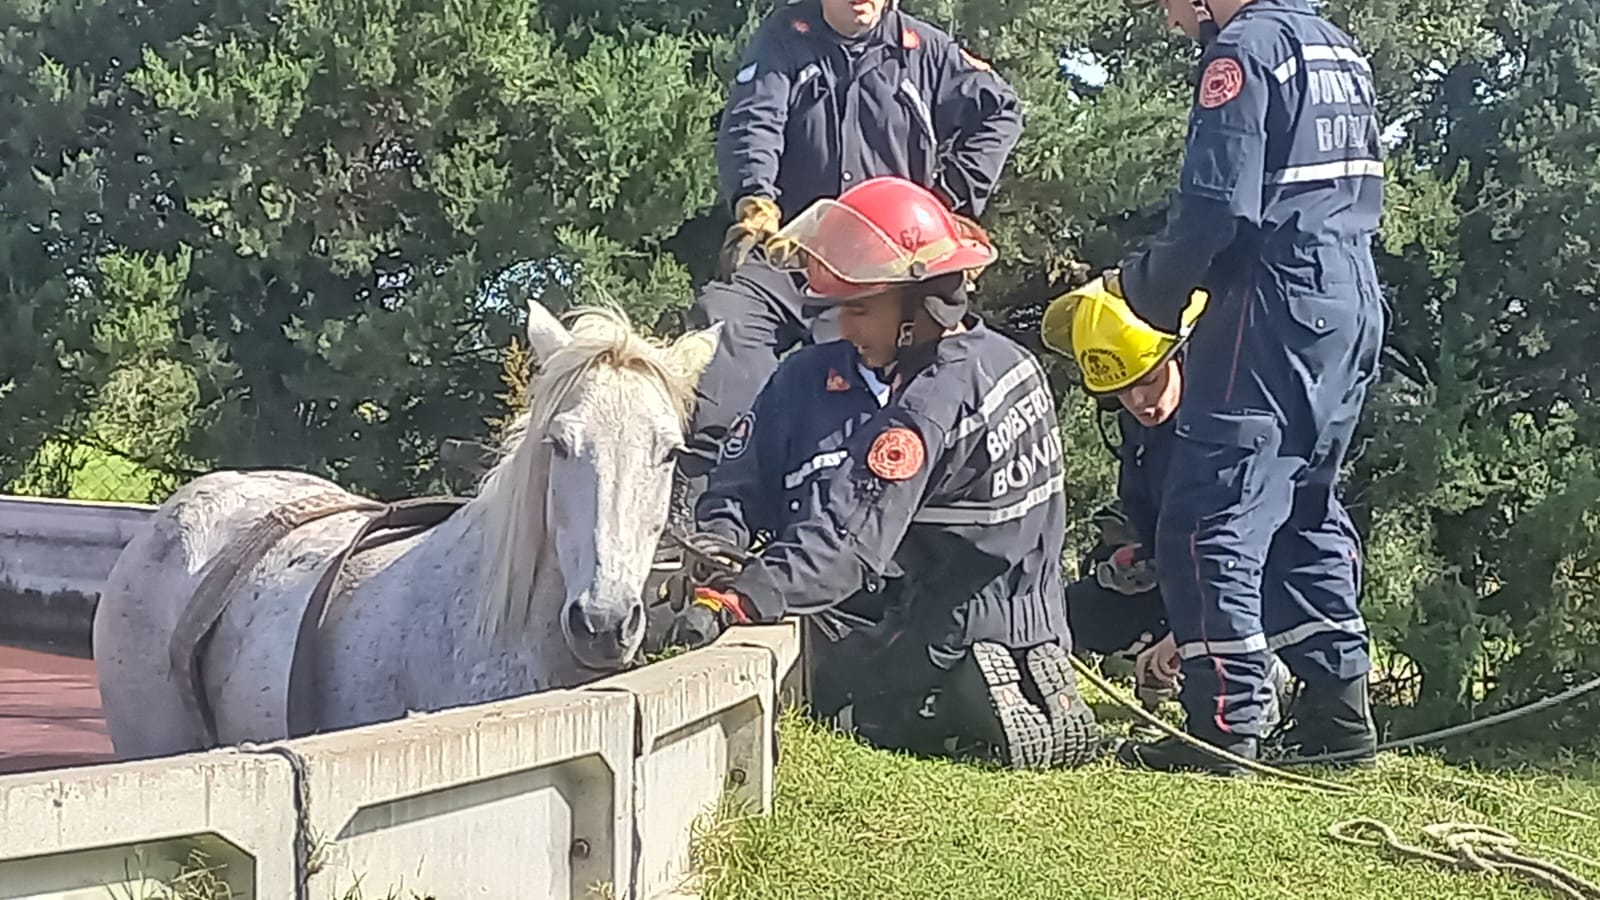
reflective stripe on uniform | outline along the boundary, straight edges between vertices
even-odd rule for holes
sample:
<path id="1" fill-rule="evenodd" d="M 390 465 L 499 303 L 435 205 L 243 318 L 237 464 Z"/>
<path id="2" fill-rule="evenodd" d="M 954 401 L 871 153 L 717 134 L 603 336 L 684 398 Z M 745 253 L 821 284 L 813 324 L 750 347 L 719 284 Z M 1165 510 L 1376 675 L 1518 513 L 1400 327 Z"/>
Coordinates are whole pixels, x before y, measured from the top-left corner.
<path id="1" fill-rule="evenodd" d="M 953 504 L 946 506 L 926 506 L 914 516 L 913 523 L 920 524 L 960 525 L 995 525 L 1023 518 L 1029 512 L 1063 491 L 1061 480 L 1052 478 L 1048 483 L 1034 487 L 1020 500 L 998 508 L 964 504 Z"/>
<path id="2" fill-rule="evenodd" d="M 1363 635 L 1367 632 L 1363 620 L 1358 618 L 1340 621 L 1322 620 L 1303 623 L 1278 634 L 1268 637 L 1267 642 L 1269 648 L 1275 651 L 1304 641 L 1320 634 L 1335 633 L 1354 635 Z"/>
<path id="3" fill-rule="evenodd" d="M 1305 62 L 1328 61 L 1338 61 L 1349 62 L 1369 71 L 1371 67 L 1369 62 L 1355 49 L 1348 47 L 1330 44 L 1308 44 L 1302 46 L 1300 56 Z"/>
<path id="4" fill-rule="evenodd" d="M 1269 649 L 1268 641 L 1264 634 L 1259 633 L 1245 638 L 1207 641 L 1203 640 L 1180 644 L 1177 648 L 1180 658 L 1186 660 L 1210 656 L 1240 656 L 1252 653 L 1264 652 Z"/>
<path id="5" fill-rule="evenodd" d="M 1382 178 L 1384 174 L 1383 162 L 1371 159 L 1353 159 L 1299 166 L 1292 166 L 1268 173 L 1265 180 L 1270 184 L 1292 184 L 1335 179 L 1343 177 L 1371 177 Z"/>
<path id="6" fill-rule="evenodd" d="M 1025 358 L 1017 363 L 997 380 L 980 402 L 979 409 L 962 420 L 954 432 L 953 440 L 961 440 L 970 436 L 988 424 L 989 419 L 1000 407 L 1013 390 L 1027 383 L 1038 365 L 1030 358 Z"/>
<path id="7" fill-rule="evenodd" d="M 785 488 L 791 490 L 803 483 L 806 478 L 819 471 L 836 467 L 842 464 L 848 457 L 848 451 L 842 449 L 815 454 L 796 469 L 785 475 L 784 482 Z"/>
<path id="8" fill-rule="evenodd" d="M 1302 46 L 1300 55 L 1292 56 L 1274 68 L 1271 73 L 1280 84 L 1286 83 L 1298 73 L 1303 64 L 1314 62 L 1348 62 L 1367 72 L 1371 71 L 1370 62 L 1357 52 L 1351 48 L 1328 44 L 1312 44 Z"/>

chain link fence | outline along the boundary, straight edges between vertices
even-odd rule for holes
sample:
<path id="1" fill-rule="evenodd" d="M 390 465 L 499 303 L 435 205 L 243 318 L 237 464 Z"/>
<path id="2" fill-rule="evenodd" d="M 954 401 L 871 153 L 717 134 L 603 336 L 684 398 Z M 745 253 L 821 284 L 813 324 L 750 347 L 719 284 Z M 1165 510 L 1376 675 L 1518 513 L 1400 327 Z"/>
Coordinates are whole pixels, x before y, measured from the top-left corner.
<path id="1" fill-rule="evenodd" d="M 160 503 L 182 483 L 200 473 L 158 468 L 89 442 L 66 443 L 52 442 L 42 447 L 22 476 L 5 486 L 3 492 L 26 496 L 50 497 L 99 502 Z"/>

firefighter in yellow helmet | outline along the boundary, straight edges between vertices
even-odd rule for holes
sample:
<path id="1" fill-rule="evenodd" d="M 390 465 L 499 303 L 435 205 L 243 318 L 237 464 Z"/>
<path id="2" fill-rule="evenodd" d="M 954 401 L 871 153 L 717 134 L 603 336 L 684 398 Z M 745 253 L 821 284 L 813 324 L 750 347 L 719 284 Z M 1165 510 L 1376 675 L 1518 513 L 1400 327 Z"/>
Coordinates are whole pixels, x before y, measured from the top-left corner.
<path id="1" fill-rule="evenodd" d="M 1175 414 L 1182 395 L 1182 351 L 1190 330 L 1205 310 L 1210 296 L 1203 290 L 1193 291 L 1176 335 L 1153 327 L 1134 314 L 1125 300 L 1097 279 L 1057 299 L 1047 308 L 1041 326 L 1041 339 L 1049 349 L 1076 360 L 1085 389 L 1105 410 L 1117 410 L 1119 441 L 1106 440 L 1119 458 L 1118 503 L 1097 515 L 1101 539 L 1079 568 L 1086 575 L 1067 587 L 1069 624 L 1076 649 L 1117 657 L 1131 657 L 1141 697 L 1148 707 L 1175 694 L 1179 669 L 1178 653 L 1155 573 L 1154 556 L 1157 518 L 1177 423 Z M 1272 690 L 1264 711 L 1264 726 L 1270 730 L 1280 721 L 1289 672 L 1275 656 L 1270 660 L 1267 681 Z"/>
<path id="2" fill-rule="evenodd" d="M 1203 312 L 1210 296 L 1203 290 L 1195 290 L 1183 314 L 1178 335 L 1156 329 L 1134 314 L 1125 300 L 1106 287 L 1103 278 L 1098 278 L 1050 303 L 1041 324 L 1041 338 L 1048 348 L 1074 359 L 1082 373 L 1083 386 L 1089 395 L 1099 398 L 1115 397 L 1147 427 L 1161 424 L 1173 414 L 1182 386 L 1175 359 L 1195 322 Z"/>

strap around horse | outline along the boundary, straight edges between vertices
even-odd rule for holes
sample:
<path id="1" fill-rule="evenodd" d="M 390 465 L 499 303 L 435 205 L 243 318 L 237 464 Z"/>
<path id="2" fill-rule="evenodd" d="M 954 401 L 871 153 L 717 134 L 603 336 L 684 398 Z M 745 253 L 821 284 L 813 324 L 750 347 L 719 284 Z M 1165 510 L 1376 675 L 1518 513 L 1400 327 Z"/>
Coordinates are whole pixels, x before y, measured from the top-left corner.
<path id="1" fill-rule="evenodd" d="M 322 718 L 316 679 L 316 633 L 321 629 L 334 586 L 348 561 L 355 555 L 415 536 L 441 524 L 468 502 L 467 498 L 442 496 L 401 500 L 385 505 L 367 520 L 355 533 L 342 551 L 330 561 L 303 611 L 292 660 L 287 695 L 287 722 L 290 737 L 299 737 L 315 732 Z"/>

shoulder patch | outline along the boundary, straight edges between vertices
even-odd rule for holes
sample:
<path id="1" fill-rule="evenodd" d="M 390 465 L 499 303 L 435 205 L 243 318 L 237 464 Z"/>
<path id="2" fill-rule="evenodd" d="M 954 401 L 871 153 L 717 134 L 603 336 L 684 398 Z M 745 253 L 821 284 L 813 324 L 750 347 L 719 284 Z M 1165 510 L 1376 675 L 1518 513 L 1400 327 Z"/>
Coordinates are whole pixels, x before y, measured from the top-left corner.
<path id="1" fill-rule="evenodd" d="M 850 389 L 850 385 L 836 369 L 829 369 L 825 387 L 827 392 L 848 392 Z"/>
<path id="2" fill-rule="evenodd" d="M 751 410 L 741 414 L 731 423 L 723 440 L 720 450 L 720 460 L 725 461 L 736 459 L 745 453 L 752 442 L 755 423 L 755 415 Z"/>
<path id="3" fill-rule="evenodd" d="M 902 46 L 908 50 L 914 50 L 920 47 L 921 43 L 921 37 L 917 32 L 910 28 L 903 28 L 901 38 Z"/>
<path id="4" fill-rule="evenodd" d="M 913 430 L 903 427 L 894 427 L 881 432 L 870 447 L 867 460 L 868 469 L 880 478 L 891 481 L 903 481 L 917 474 L 924 465 L 926 453 L 922 439 Z"/>
<path id="5" fill-rule="evenodd" d="M 797 17 L 792 20 L 791 25 L 793 31 L 800 34 L 806 34 L 810 32 L 810 24 L 802 18 Z"/>
<path id="6" fill-rule="evenodd" d="M 1232 100 L 1241 93 L 1244 83 L 1244 74 L 1240 63 L 1234 58 L 1222 57 L 1214 60 L 1205 68 L 1200 80 L 1199 103 L 1203 108 L 1211 109 L 1218 107 Z"/>
<path id="7" fill-rule="evenodd" d="M 963 48 L 959 48 L 960 55 L 965 62 L 973 68 L 982 71 L 992 71 L 992 66 L 986 61 L 976 56 Z"/>

